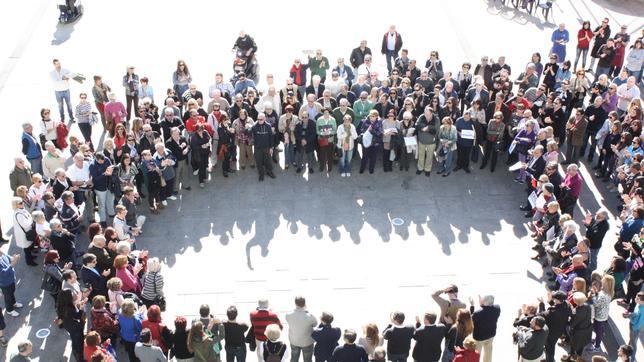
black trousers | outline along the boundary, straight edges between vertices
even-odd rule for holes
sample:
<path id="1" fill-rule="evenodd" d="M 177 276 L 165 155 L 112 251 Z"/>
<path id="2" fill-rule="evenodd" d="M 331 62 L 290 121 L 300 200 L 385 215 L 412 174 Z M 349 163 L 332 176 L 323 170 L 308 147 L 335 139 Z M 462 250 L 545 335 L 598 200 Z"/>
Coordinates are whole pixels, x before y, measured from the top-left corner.
<path id="1" fill-rule="evenodd" d="M 334 144 L 330 143 L 325 146 L 320 146 L 318 152 L 318 159 L 320 171 L 324 171 L 325 167 L 327 167 L 329 172 L 332 170 L 333 162 Z"/>
<path id="2" fill-rule="evenodd" d="M 469 168 L 470 160 L 470 156 L 472 152 L 472 146 L 467 146 L 457 145 L 457 162 L 456 160 L 457 167 L 459 167 L 464 169 Z"/>
<path id="3" fill-rule="evenodd" d="M 374 172 L 378 150 L 377 147 L 371 146 L 373 147 L 363 148 L 363 152 L 360 169 L 361 172 L 364 172 L 368 164 L 369 172 Z"/>
<path id="4" fill-rule="evenodd" d="M 494 171 L 497 162 L 498 152 L 497 148 L 495 147 L 496 143 L 497 142 L 486 141 L 484 145 L 484 154 L 482 162 L 481 168 L 485 168 L 486 165 L 489 160 L 491 163 L 491 171 Z"/>
<path id="5" fill-rule="evenodd" d="M 126 108 L 127 114 L 126 119 L 128 122 L 131 118 L 132 112 L 134 111 L 134 114 L 137 114 L 138 110 L 138 100 L 139 102 L 138 96 L 130 96 L 126 95 Z M 134 110 L 132 111 L 131 107 L 134 105 Z"/>
<path id="6" fill-rule="evenodd" d="M 392 171 L 392 167 L 393 163 L 394 162 L 390 161 L 390 156 L 392 151 L 391 149 L 387 150 L 383 148 L 383 168 L 385 172 L 387 172 Z"/>
<path id="7" fill-rule="evenodd" d="M 272 174 L 273 170 L 272 161 L 270 153 L 270 149 L 260 149 L 262 150 L 256 148 L 254 154 L 256 166 L 260 176 L 264 176 L 266 174 Z"/>

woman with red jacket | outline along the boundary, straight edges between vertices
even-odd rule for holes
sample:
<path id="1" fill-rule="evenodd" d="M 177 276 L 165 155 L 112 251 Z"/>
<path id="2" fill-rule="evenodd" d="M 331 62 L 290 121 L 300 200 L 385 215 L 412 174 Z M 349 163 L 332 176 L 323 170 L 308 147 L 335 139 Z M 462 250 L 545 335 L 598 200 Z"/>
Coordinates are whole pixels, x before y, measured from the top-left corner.
<path id="1" fill-rule="evenodd" d="M 151 337 L 153 344 L 160 347 L 166 356 L 168 352 L 168 347 L 165 343 L 165 341 L 172 341 L 172 333 L 164 323 L 162 323 L 160 307 L 156 305 L 152 305 L 147 311 L 147 320 L 142 321 L 142 328 L 148 328 L 151 333 Z"/>
<path id="2" fill-rule="evenodd" d="M 577 38 L 578 42 L 576 50 L 576 55 L 574 63 L 574 69 L 577 70 L 577 65 L 581 54 L 582 65 L 582 69 L 585 69 L 586 60 L 589 48 L 590 42 L 594 35 L 590 27 L 590 21 L 584 21 L 581 28 L 578 32 Z"/>
<path id="3" fill-rule="evenodd" d="M 457 347 L 456 349 L 456 353 L 454 357 L 453 362 L 480 362 L 480 353 L 476 351 L 476 343 L 474 338 L 467 336 L 463 343 L 463 348 Z"/>

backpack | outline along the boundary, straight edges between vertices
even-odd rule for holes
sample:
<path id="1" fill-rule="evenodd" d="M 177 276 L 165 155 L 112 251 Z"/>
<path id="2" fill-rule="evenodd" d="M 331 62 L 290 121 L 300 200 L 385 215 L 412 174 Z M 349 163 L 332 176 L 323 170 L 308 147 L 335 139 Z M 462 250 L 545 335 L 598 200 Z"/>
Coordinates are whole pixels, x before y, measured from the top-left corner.
<path id="1" fill-rule="evenodd" d="M 272 353 L 268 347 L 268 342 L 265 342 L 264 349 L 268 354 L 266 358 L 265 357 L 265 362 L 281 362 L 282 358 L 280 355 L 280 353 L 284 347 L 283 343 L 278 350 L 274 353 Z"/>

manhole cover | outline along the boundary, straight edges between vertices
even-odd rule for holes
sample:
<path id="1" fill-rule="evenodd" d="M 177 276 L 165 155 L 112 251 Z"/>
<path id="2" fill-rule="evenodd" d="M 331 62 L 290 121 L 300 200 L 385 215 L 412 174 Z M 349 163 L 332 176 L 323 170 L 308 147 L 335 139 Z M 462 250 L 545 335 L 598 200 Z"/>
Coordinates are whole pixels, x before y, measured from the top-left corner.
<path id="1" fill-rule="evenodd" d="M 45 328 L 38 330 L 35 335 L 37 336 L 36 337 L 43 339 L 49 336 L 50 334 L 50 330 L 46 328 Z"/>
<path id="2" fill-rule="evenodd" d="M 404 224 L 404 220 L 400 218 L 393 218 L 391 221 L 391 223 L 395 226 L 400 226 Z"/>

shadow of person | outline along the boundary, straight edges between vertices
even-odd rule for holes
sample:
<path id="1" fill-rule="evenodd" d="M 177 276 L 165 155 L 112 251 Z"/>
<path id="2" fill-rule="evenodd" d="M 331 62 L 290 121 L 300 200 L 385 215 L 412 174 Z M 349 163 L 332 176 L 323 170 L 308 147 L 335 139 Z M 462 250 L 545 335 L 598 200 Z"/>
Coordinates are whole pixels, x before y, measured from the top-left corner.
<path id="1" fill-rule="evenodd" d="M 260 250 L 260 255 L 265 258 L 269 252 L 269 244 L 274 237 L 275 231 L 279 226 L 280 222 L 279 218 L 280 214 L 278 210 L 272 209 L 264 213 L 257 214 L 254 224 L 255 226 L 255 235 L 247 242 L 245 250 L 246 251 L 247 265 L 250 270 L 254 270 L 251 254 L 253 248 L 258 246 Z"/>
<path id="2" fill-rule="evenodd" d="M 56 27 L 56 31 L 54 32 L 52 42 L 51 40 L 51 45 L 60 45 L 64 43 L 71 38 L 72 33 L 73 33 L 76 22 L 67 24 L 63 24 L 58 22 Z"/>

